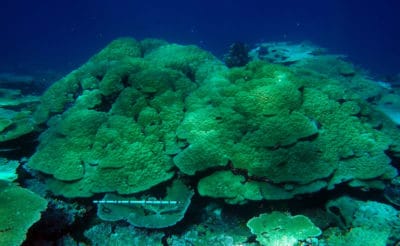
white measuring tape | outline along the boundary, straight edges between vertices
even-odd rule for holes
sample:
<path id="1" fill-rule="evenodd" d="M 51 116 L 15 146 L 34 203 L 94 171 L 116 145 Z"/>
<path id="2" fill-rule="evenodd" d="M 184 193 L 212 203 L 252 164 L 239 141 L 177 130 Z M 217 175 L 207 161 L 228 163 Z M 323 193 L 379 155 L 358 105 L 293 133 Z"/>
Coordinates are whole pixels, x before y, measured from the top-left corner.
<path id="1" fill-rule="evenodd" d="M 179 201 L 171 201 L 153 200 L 94 200 L 93 203 L 98 204 L 119 204 L 138 205 L 176 205 L 180 203 Z"/>

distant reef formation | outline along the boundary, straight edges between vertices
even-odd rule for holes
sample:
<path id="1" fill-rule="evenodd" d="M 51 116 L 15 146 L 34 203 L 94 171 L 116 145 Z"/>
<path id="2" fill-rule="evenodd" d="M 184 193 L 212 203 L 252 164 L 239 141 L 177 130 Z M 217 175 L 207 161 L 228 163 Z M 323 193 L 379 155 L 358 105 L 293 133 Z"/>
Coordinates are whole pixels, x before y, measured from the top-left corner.
<path id="1" fill-rule="evenodd" d="M 204 197 L 239 207 L 257 202 L 290 201 L 307 196 L 315 196 L 322 191 L 333 192 L 339 187 L 366 192 L 372 190 L 383 191 L 398 174 L 400 154 L 400 131 L 392 113 L 385 109 L 400 106 L 400 95 L 395 89 L 379 84 L 340 56 L 328 55 L 312 46 L 291 46 L 285 43 L 265 44 L 250 52 L 250 62 L 230 68 L 210 53 L 195 46 L 185 46 L 154 39 L 137 40 L 130 38 L 122 38 L 114 41 L 82 65 L 49 87 L 29 115 L 30 130 L 40 133 L 37 149 L 27 161 L 26 168 L 42 180 L 53 195 L 73 199 L 95 200 L 104 197 L 104 203 L 98 205 L 98 217 L 108 221 L 125 220 L 135 227 L 160 228 L 173 226 L 183 219 L 192 199 Z M 247 223 L 249 234 L 254 233 L 261 244 L 276 245 L 284 240 L 291 245 L 301 242 L 313 242 L 324 239 L 325 228 L 303 215 L 292 216 L 281 212 L 266 213 L 262 210 Z M 156 197 L 175 202 L 173 207 L 145 204 Z M 127 209 L 123 199 L 143 201 L 141 209 Z M 344 203 L 339 200 L 329 203 L 327 213 L 332 212 L 334 202 L 344 214 Z M 386 240 L 396 238 L 398 228 L 380 236 Z M 283 223 L 281 232 L 263 224 L 275 219 L 271 226 Z M 13 118 L 4 119 L 4 133 L 14 123 Z M 344 231 L 352 222 L 338 225 Z M 267 232 L 274 236 L 267 239 L 262 236 Z M 108 205 L 109 198 L 116 203 Z M 326 230 L 328 234 L 338 232 Z"/>

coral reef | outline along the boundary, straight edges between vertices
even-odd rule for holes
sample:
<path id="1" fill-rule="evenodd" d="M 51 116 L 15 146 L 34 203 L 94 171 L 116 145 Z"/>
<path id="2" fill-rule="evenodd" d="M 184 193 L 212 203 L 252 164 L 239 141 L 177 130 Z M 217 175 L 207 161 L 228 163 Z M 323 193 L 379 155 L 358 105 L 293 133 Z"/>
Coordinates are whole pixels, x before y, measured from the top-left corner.
<path id="1" fill-rule="evenodd" d="M 146 190 L 164 181 L 171 179 L 173 175 L 172 155 L 180 151 L 181 144 L 174 133 L 184 114 L 184 97 L 196 87 L 197 77 L 207 76 L 208 67 L 223 66 L 214 59 L 206 63 L 212 56 L 193 46 L 164 45 L 150 52 L 144 58 L 140 57 L 142 50 L 139 42 L 129 39 L 122 39 L 114 42 L 80 68 L 53 85 L 42 97 L 42 103 L 35 114 L 39 122 L 43 121 L 53 114 L 49 121 L 50 128 L 40 136 L 41 142 L 37 152 L 33 155 L 28 164 L 31 168 L 53 175 L 55 179 L 50 179 L 49 184 L 54 192 L 69 197 L 90 197 L 95 193 L 116 191 L 120 194 L 131 194 Z M 59 164 L 55 166 L 48 162 L 49 159 Z M 181 59 L 171 59 L 173 56 Z"/>
<path id="2" fill-rule="evenodd" d="M 39 104 L 27 110 L 23 119 L 33 123 L 32 129 L 42 130 L 36 150 L 29 158 L 26 166 L 30 176 L 44 182 L 51 192 L 47 197 L 50 201 L 56 196 L 64 201 L 79 204 L 85 212 L 77 217 L 74 208 L 66 205 L 66 209 L 49 209 L 47 216 L 53 210 L 70 227 L 86 216 L 85 235 L 89 243 L 96 245 L 108 238 L 117 245 L 126 241 L 157 245 L 213 244 L 217 243 L 253 245 L 260 243 L 266 245 L 285 239 L 288 245 L 299 243 L 306 245 L 324 244 L 341 245 L 363 235 L 368 227 L 381 242 L 397 241 L 397 222 L 389 219 L 399 211 L 381 203 L 319 197 L 323 193 L 331 194 L 349 190 L 364 194 L 369 192 L 383 194 L 396 205 L 397 189 L 393 182 L 398 175 L 400 152 L 400 133 L 395 116 L 387 110 L 390 106 L 397 107 L 399 103 L 397 92 L 374 81 L 338 56 L 325 55 L 317 48 L 300 45 L 288 51 L 288 44 L 276 44 L 281 48 L 275 56 L 272 48 L 259 49 L 258 59 L 236 67 L 229 68 L 211 54 L 195 46 L 185 46 L 152 39 L 140 41 L 126 37 L 114 41 L 80 67 L 53 84 L 42 96 Z M 102 199 L 120 201 L 132 199 L 173 200 L 179 204 L 147 204 L 137 205 L 100 203 L 97 207 L 91 203 Z M 7 107 L 0 121 L 0 129 L 4 132 L 15 128 L 14 118 Z M 309 213 L 301 206 L 308 197 L 318 200 L 318 213 Z M 37 219 L 37 214 L 46 206 L 37 206 L 24 231 Z M 389 224 L 382 232 L 370 224 L 370 220 Z M 216 201 L 221 202 L 220 208 L 209 210 L 199 209 Z M 223 217 L 230 208 L 240 211 L 231 218 Z M 14 180 L 15 168 L 10 172 L 6 171 L 5 179 Z M 136 228 L 165 229 L 161 231 L 139 230 Z M 71 238 L 65 234 L 64 241 L 74 243 Z M 110 222 L 99 224 L 99 218 Z M 268 60 L 270 52 L 276 60 Z M 50 202 L 52 208 L 61 203 Z M 283 213 L 286 206 L 290 213 Z M 71 237 L 83 237 L 82 233 Z M 378 212 L 381 217 L 373 217 Z M 326 211 L 321 209 L 326 204 Z"/>
<path id="3" fill-rule="evenodd" d="M 397 176 L 397 170 L 391 164 L 391 158 L 385 153 L 389 150 L 398 153 L 396 149 L 396 138 L 386 134 L 383 130 L 372 127 L 375 121 L 374 108 L 361 99 L 355 91 L 349 91 L 345 98 L 329 88 L 344 87 L 340 82 L 335 80 L 321 81 L 317 86 L 312 81 L 303 79 L 287 69 L 259 62 L 254 62 L 243 68 L 236 68 L 223 80 L 205 82 L 189 96 L 185 118 L 177 131 L 178 138 L 187 140 L 188 146 L 174 157 L 174 162 L 181 171 L 191 176 L 197 172 L 214 167 L 231 166 L 249 178 L 239 182 L 227 182 L 222 185 L 223 179 L 215 179 L 226 190 L 221 194 L 219 189 L 211 189 L 211 193 L 223 195 L 223 198 L 237 196 L 237 185 L 247 186 L 246 182 L 252 182 L 251 188 L 259 184 L 265 199 L 275 199 L 268 195 L 270 190 L 282 190 L 281 199 L 288 199 L 287 191 L 293 194 L 310 193 L 315 192 L 323 188 L 334 189 L 337 184 L 345 183 L 351 186 L 360 185 L 362 181 L 373 180 L 383 182 Z M 383 128 L 394 129 L 386 118 L 380 118 L 381 124 L 388 124 Z M 206 179 L 202 183 L 202 191 L 210 179 Z M 372 188 L 365 182 L 363 188 Z M 233 191 L 231 195 L 225 194 L 228 190 Z"/>

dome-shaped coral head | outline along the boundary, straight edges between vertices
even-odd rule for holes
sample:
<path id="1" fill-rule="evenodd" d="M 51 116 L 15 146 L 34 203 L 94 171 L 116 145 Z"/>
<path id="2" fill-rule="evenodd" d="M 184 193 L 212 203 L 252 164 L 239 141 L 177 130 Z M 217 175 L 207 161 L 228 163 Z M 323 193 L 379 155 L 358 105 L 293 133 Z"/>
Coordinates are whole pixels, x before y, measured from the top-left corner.
<path id="1" fill-rule="evenodd" d="M 229 52 L 228 53 L 224 55 L 224 60 L 225 64 L 229 67 L 238 67 L 245 66 L 250 60 L 249 54 L 249 49 L 247 45 L 245 43 L 241 42 L 236 42 L 232 44 L 231 44 L 229 48 Z"/>

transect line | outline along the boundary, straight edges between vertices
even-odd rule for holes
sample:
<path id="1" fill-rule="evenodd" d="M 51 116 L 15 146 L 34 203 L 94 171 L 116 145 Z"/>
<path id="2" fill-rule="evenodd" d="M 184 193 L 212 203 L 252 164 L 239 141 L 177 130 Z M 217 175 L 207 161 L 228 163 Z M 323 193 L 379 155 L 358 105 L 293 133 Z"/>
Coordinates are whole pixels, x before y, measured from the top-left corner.
<path id="1" fill-rule="evenodd" d="M 177 201 L 169 201 L 151 200 L 94 200 L 93 203 L 98 204 L 127 204 L 138 205 L 136 204 L 143 205 L 175 205 L 181 203 Z"/>

